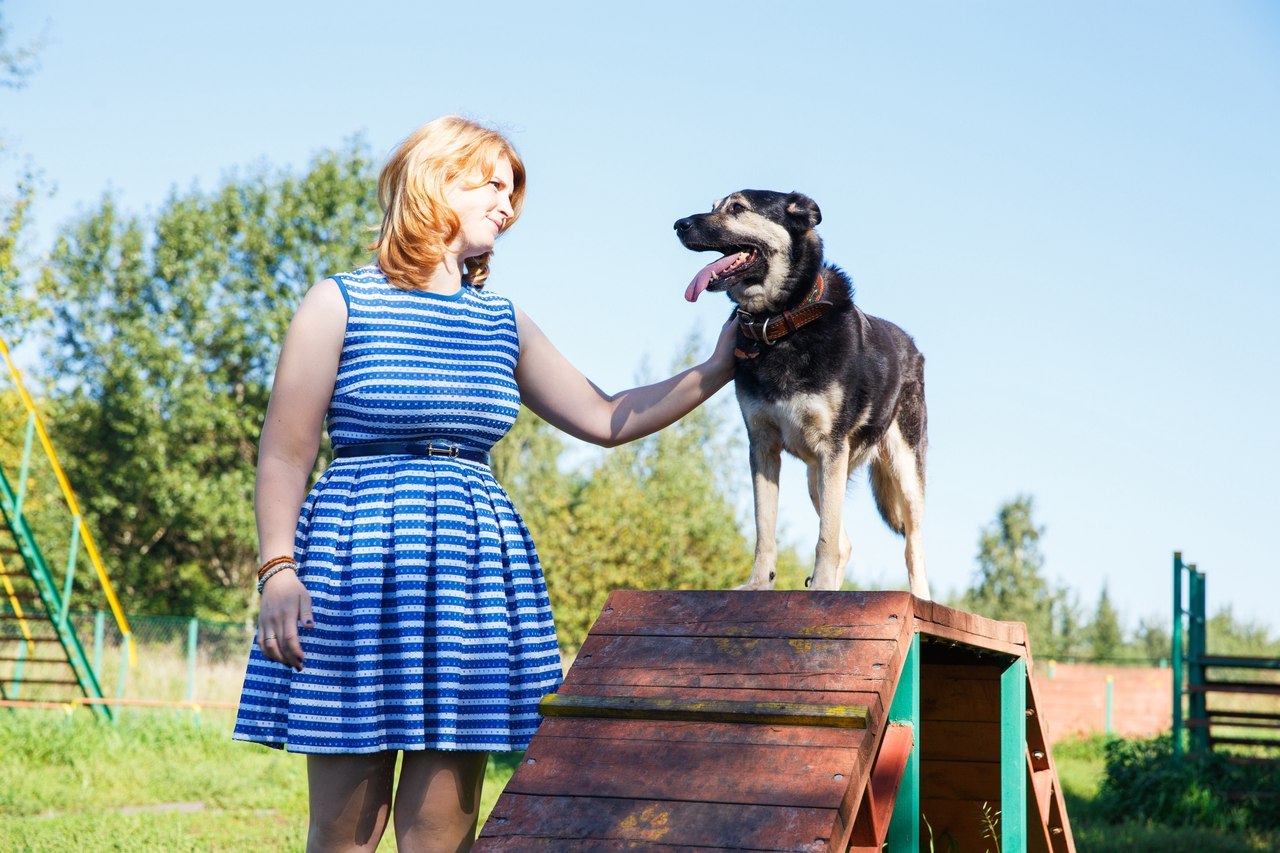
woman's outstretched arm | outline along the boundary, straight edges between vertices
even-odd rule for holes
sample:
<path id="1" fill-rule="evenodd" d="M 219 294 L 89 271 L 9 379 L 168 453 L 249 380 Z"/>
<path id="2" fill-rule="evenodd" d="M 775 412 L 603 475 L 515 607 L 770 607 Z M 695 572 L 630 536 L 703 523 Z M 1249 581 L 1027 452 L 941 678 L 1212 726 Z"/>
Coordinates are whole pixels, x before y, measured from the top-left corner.
<path id="1" fill-rule="evenodd" d="M 711 356 L 704 362 L 662 381 L 610 395 L 603 391 L 580 372 L 558 351 L 538 326 L 517 307 L 516 318 L 520 341 L 520 354 L 515 376 L 525 405 L 549 423 L 582 440 L 606 447 L 613 447 L 643 437 L 675 422 L 712 396 L 732 378 L 735 364 L 733 355 L 735 332 L 732 319 L 725 324 Z"/>

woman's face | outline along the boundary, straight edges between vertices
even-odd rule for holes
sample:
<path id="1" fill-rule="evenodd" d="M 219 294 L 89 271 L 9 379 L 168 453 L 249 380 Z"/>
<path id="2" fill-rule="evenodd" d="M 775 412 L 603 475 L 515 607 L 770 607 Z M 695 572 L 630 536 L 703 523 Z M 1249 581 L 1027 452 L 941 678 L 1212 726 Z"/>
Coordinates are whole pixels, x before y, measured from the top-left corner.
<path id="1" fill-rule="evenodd" d="M 493 174 L 488 181 L 474 186 L 485 177 L 480 174 L 472 174 L 454 182 L 446 191 L 446 198 L 451 208 L 458 216 L 460 224 L 459 231 L 448 248 L 462 260 L 492 252 L 496 238 L 513 214 L 511 198 L 514 178 L 510 161 L 505 157 L 500 157 L 495 165 Z"/>

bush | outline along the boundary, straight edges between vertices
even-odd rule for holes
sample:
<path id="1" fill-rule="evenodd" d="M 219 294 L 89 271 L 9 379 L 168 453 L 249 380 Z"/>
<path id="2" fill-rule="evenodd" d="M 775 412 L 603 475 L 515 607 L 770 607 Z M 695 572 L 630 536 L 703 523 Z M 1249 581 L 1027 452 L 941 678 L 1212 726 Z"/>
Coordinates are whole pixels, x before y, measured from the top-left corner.
<path id="1" fill-rule="evenodd" d="M 1105 771 L 1098 802 L 1101 812 L 1110 823 L 1146 820 L 1174 827 L 1199 827 L 1223 831 L 1259 831 L 1280 828 L 1280 774 L 1274 764 L 1239 763 L 1217 753 L 1174 755 L 1170 735 L 1147 740 L 1113 740 L 1106 745 Z"/>

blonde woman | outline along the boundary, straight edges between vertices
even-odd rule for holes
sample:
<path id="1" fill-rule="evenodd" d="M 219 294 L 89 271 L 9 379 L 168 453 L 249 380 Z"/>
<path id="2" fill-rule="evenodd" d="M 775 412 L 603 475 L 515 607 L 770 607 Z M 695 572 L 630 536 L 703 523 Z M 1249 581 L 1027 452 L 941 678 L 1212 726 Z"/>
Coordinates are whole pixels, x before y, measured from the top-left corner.
<path id="1" fill-rule="evenodd" d="M 564 359 L 535 323 L 508 299 L 485 288 L 494 241 L 517 220 L 525 195 L 525 169 L 512 144 L 497 132 L 457 117 L 443 117 L 421 127 L 400 145 L 382 171 L 378 188 L 383 216 L 373 265 L 323 280 L 308 291 L 285 337 L 261 439 L 255 501 L 260 545 L 262 606 L 233 737 L 308 754 L 309 851 L 375 850 L 391 816 L 399 847 L 405 851 L 467 850 L 472 844 L 487 753 L 524 749 L 538 724 L 537 702 L 560 683 L 561 667 L 542 571 L 527 528 L 487 465 L 487 450 L 510 429 L 521 401 L 551 424 L 583 440 L 612 447 L 664 428 L 709 398 L 733 376 L 733 334 L 728 323 L 708 361 L 659 383 L 608 396 Z M 336 458 L 308 494 L 307 487 L 326 417 Z"/>

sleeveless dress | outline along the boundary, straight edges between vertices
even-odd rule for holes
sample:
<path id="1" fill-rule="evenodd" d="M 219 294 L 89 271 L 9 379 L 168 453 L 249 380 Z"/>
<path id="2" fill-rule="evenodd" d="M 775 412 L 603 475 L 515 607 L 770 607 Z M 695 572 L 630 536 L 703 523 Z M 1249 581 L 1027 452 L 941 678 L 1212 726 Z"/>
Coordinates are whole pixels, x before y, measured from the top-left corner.
<path id="1" fill-rule="evenodd" d="M 543 575 L 528 529 L 486 464 L 459 458 L 400 455 L 339 458 L 320 476 L 301 508 L 293 549 L 300 577 L 312 597 L 315 626 L 299 632 L 305 659 L 302 673 L 266 659 L 254 638 L 233 737 L 304 753 L 353 753 L 427 749 L 508 751 L 524 749 L 539 723 L 538 701 L 561 683 L 561 663 Z M 354 443 L 440 439 L 474 451 L 486 451 L 510 429 L 520 406 L 514 375 L 519 346 L 513 306 L 507 299 L 466 285 L 450 296 L 393 288 L 376 265 L 335 276 L 349 307 L 347 327 L 327 422 L 334 449 Z"/>

